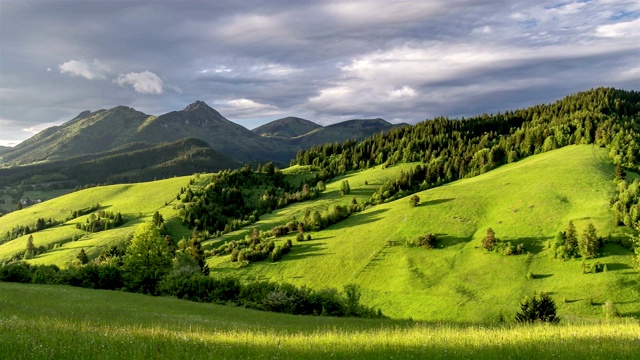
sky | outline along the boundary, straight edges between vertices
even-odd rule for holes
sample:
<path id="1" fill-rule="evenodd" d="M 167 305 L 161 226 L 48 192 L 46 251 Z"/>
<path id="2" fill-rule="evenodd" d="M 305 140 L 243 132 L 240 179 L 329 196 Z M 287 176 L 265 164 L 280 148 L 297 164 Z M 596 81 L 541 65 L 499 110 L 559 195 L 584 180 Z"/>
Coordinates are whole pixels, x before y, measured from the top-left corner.
<path id="1" fill-rule="evenodd" d="M 374 0 L 358 1 L 281 0 L 277 1 L 134 1 L 0 0 L 0 145 L 13 146 L 48 127 L 68 121 L 84 110 L 96 110 L 125 105 L 154 116 L 181 109 L 198 99 L 206 102 L 227 118 L 248 128 L 289 115 L 301 117 L 324 125 L 349 119 L 382 117 L 388 121 L 414 123 L 438 116 L 461 117 L 516 109 L 554 101 L 570 94 L 602 86 L 640 91 L 640 0 L 544 1 L 457 0 L 403 1 Z"/>

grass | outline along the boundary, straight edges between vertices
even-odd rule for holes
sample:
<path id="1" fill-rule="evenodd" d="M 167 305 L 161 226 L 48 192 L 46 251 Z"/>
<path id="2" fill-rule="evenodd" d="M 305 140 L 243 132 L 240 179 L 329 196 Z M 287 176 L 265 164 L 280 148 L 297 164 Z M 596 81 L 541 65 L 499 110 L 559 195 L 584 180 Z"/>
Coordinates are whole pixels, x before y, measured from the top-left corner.
<path id="1" fill-rule="evenodd" d="M 603 251 L 604 257 L 597 259 L 615 270 L 597 274 L 582 274 L 579 260 L 563 262 L 550 258 L 547 241 L 566 228 L 569 221 L 573 220 L 581 234 L 588 223 L 593 221 L 600 236 L 625 236 L 615 225 L 607 203 L 613 192 L 613 167 L 607 157 L 606 150 L 589 146 L 572 146 L 529 158 L 482 175 L 418 193 L 423 202 L 413 209 L 406 198 L 371 208 L 325 230 L 311 234 L 314 240 L 295 244 L 291 253 L 278 263 L 255 263 L 246 268 L 238 269 L 224 257 L 210 258 L 209 263 L 214 274 L 231 274 L 250 279 L 269 279 L 320 288 L 325 286 L 340 287 L 351 282 L 360 285 L 367 305 L 381 308 L 384 313 L 393 317 L 447 321 L 494 322 L 503 315 L 515 313 L 520 299 L 537 291 L 548 291 L 559 304 L 560 315 L 572 319 L 594 319 L 602 316 L 599 306 L 586 306 L 587 297 L 600 304 L 608 300 L 615 302 L 623 316 L 640 316 L 640 281 L 632 266 L 632 254 L 615 244 L 608 244 Z M 508 256 L 486 252 L 478 247 L 488 227 L 492 227 L 500 239 L 524 244 L 530 255 Z M 433 250 L 406 247 L 406 241 L 429 232 L 437 234 L 442 246 Z M 352 174 L 349 180 L 353 188 L 367 181 L 374 189 L 381 171 L 393 169 L 378 169 Z M 294 207 L 273 213 L 266 221 L 282 221 Z M 341 179 L 337 179 L 328 186 L 327 199 L 338 188 Z M 534 274 L 534 279 L 526 279 L 529 272 Z"/>
<path id="2" fill-rule="evenodd" d="M 613 243 L 606 244 L 600 258 L 587 261 L 607 263 L 608 273 L 582 274 L 580 259 L 563 262 L 550 258 L 547 243 L 573 219 L 581 235 L 589 222 L 594 222 L 600 236 L 616 238 L 626 236 L 615 224 L 607 203 L 614 190 L 612 180 L 613 168 L 604 149 L 584 145 L 568 147 L 528 158 L 482 175 L 418 193 L 422 201 L 413 209 L 406 198 L 370 208 L 322 231 L 311 233 L 313 240 L 295 244 L 294 234 L 276 241 L 294 240 L 293 250 L 279 263 L 259 262 L 240 269 L 225 256 L 207 259 L 213 275 L 235 275 L 247 280 L 266 279 L 317 288 L 340 287 L 353 282 L 362 288 L 364 304 L 378 308 L 391 317 L 476 323 L 495 323 L 500 318 L 514 314 L 522 297 L 537 291 L 548 291 L 559 306 L 560 317 L 574 321 L 601 319 L 603 315 L 599 305 L 611 300 L 623 316 L 640 317 L 640 280 L 632 265 L 632 253 Z M 139 222 L 148 220 L 155 211 L 160 211 L 175 237 L 188 236 L 190 231 L 181 225 L 172 204 L 179 189 L 189 183 L 189 176 L 154 182 L 93 188 L 70 194 L 0 217 L 0 230 L 19 224 L 32 223 L 39 217 L 64 218 L 72 210 L 90 206 L 98 202 L 108 211 L 125 213 L 130 219 L 129 223 L 113 230 L 87 235 L 29 261 L 38 264 L 53 263 L 65 268 L 82 247 L 93 257 L 106 245 L 127 240 Z M 261 217 L 259 222 L 249 227 L 206 242 L 209 246 L 244 237 L 255 226 L 264 231 L 285 223 L 293 218 L 302 219 L 305 210 L 323 210 L 335 203 L 364 202 L 385 181 L 416 165 L 402 164 L 387 168 L 378 167 L 345 175 L 327 183 L 327 189 L 317 200 L 294 204 Z M 488 227 L 492 227 L 500 239 L 524 244 L 530 255 L 505 256 L 478 249 Z M 67 240 L 77 233 L 74 223 L 85 220 L 81 217 L 66 224 L 34 234 L 35 246 Z M 429 232 L 435 233 L 440 240 L 438 248 L 431 250 L 407 247 L 406 242 Z M 27 237 L 0 245 L 0 260 L 24 249 Z M 308 176 L 308 169 L 296 167 L 284 171 L 296 181 Z M 352 190 L 348 196 L 339 196 L 340 183 L 348 179 Z M 210 175 L 200 175 L 194 186 L 201 186 L 209 180 Z"/>
<path id="3" fill-rule="evenodd" d="M 155 211 L 170 212 L 172 216 L 176 216 L 171 205 L 180 189 L 188 185 L 190 177 L 178 177 L 170 179 L 143 183 L 105 186 L 86 189 L 46 201 L 0 217 L 0 234 L 4 234 L 8 230 L 15 226 L 22 225 L 32 226 L 38 218 L 63 220 L 70 215 L 71 211 L 90 207 L 96 203 L 100 204 L 101 209 L 112 212 L 120 212 L 130 220 L 121 227 L 111 230 L 87 235 L 77 242 L 67 242 L 73 236 L 84 234 L 75 228 L 76 223 L 85 221 L 88 215 L 67 222 L 61 226 L 54 227 L 33 234 L 34 242 L 36 246 L 66 242 L 63 246 L 55 250 L 36 257 L 32 262 L 37 263 L 53 263 L 63 267 L 67 266 L 69 261 L 73 259 L 80 247 L 84 247 L 90 257 L 96 256 L 102 247 L 112 243 L 124 241 L 132 234 L 136 224 L 146 219 L 150 219 Z M 28 235 L 0 245 L 0 260 L 6 259 L 25 249 Z"/>
<path id="4" fill-rule="evenodd" d="M 509 325 L 485 326 L 389 320 L 373 320 L 294 316 L 207 304 L 199 304 L 168 298 L 153 298 L 143 295 L 65 287 L 0 283 L 0 346 L 3 358 L 20 359 L 61 358 L 70 359 L 111 359 L 116 358 L 139 359 L 161 358 L 180 359 L 243 358 L 269 359 L 278 358 L 312 359 L 323 358 L 375 359 L 404 358 L 470 358 L 479 359 L 534 358 L 593 359 L 635 357 L 640 343 L 640 325 L 632 321 L 612 323 L 522 326 Z"/>

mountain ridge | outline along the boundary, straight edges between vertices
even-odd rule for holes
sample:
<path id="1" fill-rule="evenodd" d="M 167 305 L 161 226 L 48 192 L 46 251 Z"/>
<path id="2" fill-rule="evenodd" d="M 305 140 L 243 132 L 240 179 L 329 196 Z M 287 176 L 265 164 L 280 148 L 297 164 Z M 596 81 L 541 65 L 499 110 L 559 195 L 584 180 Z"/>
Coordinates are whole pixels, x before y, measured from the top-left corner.
<path id="1" fill-rule="evenodd" d="M 93 111 L 87 110 L 81 112 L 74 118 L 62 124 L 48 128 L 12 148 L 2 150 L 4 164 L 13 165 L 67 159 L 86 154 L 95 154 L 112 150 L 129 143 L 166 143 L 188 138 L 195 138 L 205 141 L 211 148 L 241 162 L 261 162 L 272 161 L 283 164 L 288 163 L 298 151 L 305 147 L 362 138 L 378 132 L 392 129 L 396 126 L 378 118 L 367 126 L 350 126 L 355 123 L 347 122 L 342 126 L 335 124 L 325 127 L 301 118 L 289 117 L 272 121 L 257 128 L 252 131 L 228 119 L 200 99 L 179 110 L 169 112 L 158 116 L 149 115 L 127 106 L 121 106 Z M 312 132 L 326 128 L 339 130 L 325 130 L 321 134 Z"/>

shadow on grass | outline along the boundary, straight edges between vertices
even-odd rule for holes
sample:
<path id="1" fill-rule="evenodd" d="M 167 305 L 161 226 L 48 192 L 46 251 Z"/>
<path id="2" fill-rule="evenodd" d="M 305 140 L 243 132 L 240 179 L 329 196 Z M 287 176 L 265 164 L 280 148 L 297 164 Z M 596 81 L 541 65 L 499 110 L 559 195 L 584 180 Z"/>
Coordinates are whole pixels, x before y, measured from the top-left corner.
<path id="1" fill-rule="evenodd" d="M 418 204 L 417 207 L 422 206 L 426 206 L 437 205 L 443 203 L 449 202 L 455 200 L 455 198 L 446 198 L 442 199 L 437 199 L 431 200 Z"/>
<path id="2" fill-rule="evenodd" d="M 521 238 L 517 238 L 511 239 L 510 238 L 504 239 L 500 239 L 505 242 L 510 242 L 513 246 L 517 246 L 522 243 L 525 247 L 525 251 L 534 254 L 538 254 L 547 248 L 547 241 L 551 239 L 551 237 L 525 237 Z"/>
<path id="3" fill-rule="evenodd" d="M 623 263 L 606 263 L 607 269 L 607 271 L 615 271 L 632 269 L 632 267 L 627 264 Z"/>
<path id="4" fill-rule="evenodd" d="M 548 278 L 554 275 L 555 274 L 534 274 L 533 277 L 533 279 L 541 279 Z"/>
<path id="5" fill-rule="evenodd" d="M 445 248 L 463 243 L 466 243 L 472 240 L 472 237 L 458 237 L 450 236 L 445 233 L 437 233 L 435 235 L 438 240 L 436 247 L 436 249 Z"/>
<path id="6" fill-rule="evenodd" d="M 382 216 L 378 216 L 389 210 L 387 209 L 379 209 L 364 213 L 358 213 L 349 217 L 344 220 L 332 225 L 327 228 L 336 229 L 340 229 L 346 227 L 353 226 L 353 224 L 344 224 L 351 222 L 357 222 L 357 225 L 372 223 L 382 219 Z"/>
<path id="7" fill-rule="evenodd" d="M 293 246 L 291 252 L 283 257 L 280 261 L 283 262 L 291 261 L 305 258 L 323 256 L 329 253 L 321 253 L 317 252 L 327 243 L 316 243 L 300 244 L 300 243 Z"/>

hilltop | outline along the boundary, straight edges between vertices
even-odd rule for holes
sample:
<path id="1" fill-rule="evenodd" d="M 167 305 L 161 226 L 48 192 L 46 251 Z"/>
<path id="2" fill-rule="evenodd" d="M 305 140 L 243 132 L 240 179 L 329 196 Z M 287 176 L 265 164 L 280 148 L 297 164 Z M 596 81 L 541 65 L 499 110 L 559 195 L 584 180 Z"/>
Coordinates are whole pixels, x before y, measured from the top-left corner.
<path id="1" fill-rule="evenodd" d="M 322 126 L 305 119 L 294 117 L 285 117 L 287 118 L 278 119 L 255 128 L 251 131 L 263 137 L 271 137 L 292 138 L 304 135 L 316 129 L 322 128 Z"/>

